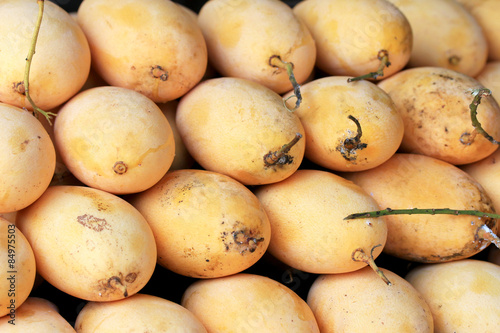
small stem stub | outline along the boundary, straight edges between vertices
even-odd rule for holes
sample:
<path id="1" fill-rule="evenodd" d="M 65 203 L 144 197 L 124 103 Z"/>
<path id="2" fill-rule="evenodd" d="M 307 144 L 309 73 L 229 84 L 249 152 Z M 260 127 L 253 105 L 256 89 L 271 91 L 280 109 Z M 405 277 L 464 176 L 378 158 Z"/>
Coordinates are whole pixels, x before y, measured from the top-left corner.
<path id="1" fill-rule="evenodd" d="M 389 54 L 387 50 L 383 49 L 379 51 L 377 55 L 377 59 L 380 60 L 380 64 L 376 72 L 371 72 L 367 74 L 352 78 L 348 78 L 347 81 L 348 82 L 358 81 L 366 79 L 376 79 L 384 75 L 384 69 L 385 67 L 389 67 L 391 64 L 389 60 Z"/>
<path id="2" fill-rule="evenodd" d="M 375 261 L 373 257 L 373 252 L 375 248 L 382 246 L 383 245 L 379 244 L 374 246 L 371 250 L 370 255 L 366 254 L 364 250 L 361 248 L 359 248 L 354 251 L 353 252 L 351 256 L 353 261 L 358 262 L 363 262 L 369 265 L 386 284 L 390 286 L 392 284 L 390 281 L 375 263 Z"/>
<path id="3" fill-rule="evenodd" d="M 279 55 L 274 55 L 269 58 L 269 65 L 276 68 L 284 68 L 287 72 L 290 81 L 293 87 L 294 94 L 283 100 L 283 105 L 288 111 L 292 112 L 299 108 L 302 101 L 302 98 L 300 90 L 300 86 L 296 80 L 293 71 L 294 66 L 293 63 L 282 60 Z M 296 102 L 295 107 L 291 109 L 287 106 L 286 102 L 295 96 Z"/>
<path id="4" fill-rule="evenodd" d="M 38 17 L 32 39 L 30 49 L 28 55 L 26 59 L 26 63 L 24 77 L 24 93 L 27 99 L 33 108 L 34 109 L 33 114 L 36 118 L 40 113 L 45 117 L 50 125 L 52 125 L 51 118 L 57 115 L 51 112 L 47 112 L 43 110 L 36 106 L 30 95 L 29 90 L 29 77 L 32 60 L 34 55 L 38 36 L 43 16 L 44 8 L 44 0 L 37 0 L 39 7 Z"/>
<path id="5" fill-rule="evenodd" d="M 19 81 L 21 82 L 17 82 L 13 83 L 13 87 L 12 85 L 13 90 L 22 95 L 26 95 L 25 87 L 24 82 L 25 81 Z"/>
<path id="6" fill-rule="evenodd" d="M 167 81 L 168 79 L 168 72 L 164 70 L 161 66 L 157 65 L 151 68 L 151 74 L 154 78 L 158 78 L 162 81 Z"/>
<path id="7" fill-rule="evenodd" d="M 491 136 L 483 129 L 481 124 L 477 118 L 477 109 L 483 97 L 491 96 L 491 91 L 486 88 L 480 88 L 478 89 L 473 89 L 471 93 L 474 97 L 473 100 L 469 106 L 472 125 L 473 125 L 474 129 L 471 134 L 467 132 L 462 134 L 460 138 L 460 142 L 465 145 L 469 145 L 473 143 L 476 134 L 480 134 L 484 136 L 487 140 L 494 144 L 500 144 L 500 142 L 496 140 Z"/>
<path id="8" fill-rule="evenodd" d="M 117 161 L 114 165 L 113 167 L 113 171 L 117 174 L 121 175 L 126 173 L 128 169 L 128 168 L 127 164 L 122 161 Z"/>
<path id="9" fill-rule="evenodd" d="M 460 63 L 461 59 L 460 57 L 456 55 L 453 55 L 448 58 L 448 63 L 451 65 L 456 66 Z"/>
<path id="10" fill-rule="evenodd" d="M 296 133 L 295 137 L 288 143 L 284 145 L 278 150 L 274 152 L 270 151 L 266 154 L 265 154 L 263 158 L 265 166 L 267 167 L 275 165 L 280 165 L 289 164 L 293 162 L 293 156 L 287 155 L 291 148 L 302 138 L 302 134 Z"/>
<path id="11" fill-rule="evenodd" d="M 361 143 L 362 129 L 360 123 L 354 116 L 350 115 L 347 117 L 356 124 L 357 128 L 357 133 L 354 137 L 348 138 L 342 141 L 335 149 L 340 152 L 343 157 L 348 161 L 353 161 L 357 159 L 356 151 L 361 150 L 367 147 L 367 143 Z"/>

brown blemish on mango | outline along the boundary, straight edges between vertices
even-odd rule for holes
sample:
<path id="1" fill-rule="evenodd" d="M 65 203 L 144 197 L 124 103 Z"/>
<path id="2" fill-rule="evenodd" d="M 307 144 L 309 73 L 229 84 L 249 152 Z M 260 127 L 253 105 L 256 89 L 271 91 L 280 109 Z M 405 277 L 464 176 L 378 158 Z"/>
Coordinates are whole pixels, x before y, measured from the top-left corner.
<path id="1" fill-rule="evenodd" d="M 238 251 L 242 255 L 255 252 L 260 243 L 264 241 L 264 237 L 260 233 L 260 232 L 254 229 L 249 229 L 245 227 L 241 228 L 237 227 L 242 224 L 237 220 L 235 224 L 231 230 L 227 230 L 221 233 L 221 239 L 224 244 L 226 251 Z"/>
<path id="2" fill-rule="evenodd" d="M 100 232 L 106 229 L 107 230 L 111 230 L 111 226 L 109 224 L 105 219 L 99 218 L 92 215 L 86 214 L 77 217 L 77 222 L 81 224 L 83 226 L 97 232 Z"/>
<path id="3" fill-rule="evenodd" d="M 133 283 L 136 279 L 138 274 L 136 273 L 130 273 L 126 275 L 124 279 L 125 281 L 125 282 L 129 283 Z"/>
<path id="4" fill-rule="evenodd" d="M 102 279 L 98 281 L 97 291 L 101 297 L 106 297 L 110 294 L 114 294 L 117 289 L 122 293 L 124 297 L 128 297 L 127 287 L 122 281 L 129 283 L 133 283 L 136 279 L 138 274 L 133 272 L 128 274 L 124 277 L 120 271 L 118 274 L 106 279 Z"/>
<path id="5" fill-rule="evenodd" d="M 108 211 L 111 209 L 111 205 L 108 203 L 102 200 L 98 194 L 92 191 L 86 191 L 82 192 L 84 196 L 92 200 L 92 204 L 95 206 L 98 211 Z"/>
<path id="6" fill-rule="evenodd" d="M 32 141 L 28 138 L 28 134 L 24 128 L 18 127 L 14 132 L 14 133 L 9 139 L 9 145 L 13 154 L 17 154 L 25 152 L 28 144 Z"/>

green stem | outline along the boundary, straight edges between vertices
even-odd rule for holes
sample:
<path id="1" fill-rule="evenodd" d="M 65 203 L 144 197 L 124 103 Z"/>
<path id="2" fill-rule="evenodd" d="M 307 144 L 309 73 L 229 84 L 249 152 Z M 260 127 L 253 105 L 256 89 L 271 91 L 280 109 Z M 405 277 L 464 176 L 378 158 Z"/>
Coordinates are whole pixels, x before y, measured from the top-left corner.
<path id="1" fill-rule="evenodd" d="M 344 220 L 365 218 L 385 216 L 390 215 L 408 215 L 419 214 L 436 215 L 440 214 L 449 215 L 468 215 L 480 217 L 485 217 L 489 218 L 500 219 L 500 214 L 488 213 L 475 210 L 461 210 L 445 208 L 420 209 L 416 208 L 408 209 L 395 209 L 387 208 L 383 210 L 366 212 L 351 214 L 344 218 Z"/>
<path id="2" fill-rule="evenodd" d="M 354 251 L 353 252 L 351 256 L 353 261 L 359 262 L 363 262 L 369 265 L 384 282 L 388 285 L 393 285 L 390 281 L 385 275 L 381 269 L 377 266 L 373 257 L 373 252 L 375 248 L 382 246 L 381 244 L 378 244 L 371 249 L 370 255 L 367 255 L 363 249 L 359 248 Z"/>
<path id="3" fill-rule="evenodd" d="M 349 82 L 358 81 L 366 79 L 376 79 L 380 76 L 384 76 L 384 69 L 385 67 L 389 67 L 391 63 L 389 61 L 389 55 L 387 50 L 380 50 L 378 53 L 377 57 L 380 61 L 380 64 L 376 72 L 371 72 L 367 74 L 352 78 L 348 78 L 347 82 Z"/>
<path id="4" fill-rule="evenodd" d="M 283 100 L 284 107 L 291 112 L 295 111 L 300 105 L 302 101 L 302 98 L 300 90 L 300 86 L 296 80 L 293 71 L 293 63 L 282 60 L 280 56 L 276 55 L 272 55 L 269 60 L 269 64 L 273 67 L 286 69 L 289 79 L 293 87 L 294 94 Z M 289 108 L 286 103 L 289 99 L 295 97 L 296 97 L 296 103 L 294 108 L 292 109 Z"/>
<path id="5" fill-rule="evenodd" d="M 353 137 L 347 138 L 339 144 L 336 148 L 347 161 L 355 161 L 357 157 L 356 152 L 357 150 L 361 150 L 367 147 L 367 144 L 361 142 L 362 130 L 361 126 L 358 120 L 354 116 L 350 115 L 347 117 L 354 122 L 357 127 L 357 134 Z"/>
<path id="6" fill-rule="evenodd" d="M 282 146 L 278 151 L 272 152 L 271 151 L 265 155 L 263 156 L 265 166 L 270 166 L 278 164 L 284 164 L 286 163 L 290 160 L 286 158 L 287 154 L 294 145 L 302 138 L 302 134 L 298 133 L 296 133 L 295 137 L 288 143 Z"/>
<path id="7" fill-rule="evenodd" d="M 38 36 L 41 25 L 44 9 L 44 0 L 36 0 L 39 6 L 39 10 L 37 22 L 35 28 L 32 39 L 30 49 L 28 55 L 26 59 L 26 63 L 24 77 L 25 95 L 28 100 L 33 108 L 35 112 L 42 114 L 47 120 L 50 125 L 52 124 L 51 117 L 56 115 L 55 113 L 49 112 L 44 111 L 38 107 L 36 105 L 32 99 L 29 92 L 29 77 L 32 60 L 34 55 Z"/>
<path id="8" fill-rule="evenodd" d="M 374 217 L 372 218 L 391 215 L 408 215 L 419 214 L 436 215 L 440 214 L 453 215 L 466 215 L 496 219 L 500 219 L 500 214 L 488 213 L 475 210 L 460 210 L 445 208 L 420 209 L 416 208 L 410 209 L 395 209 L 387 208 L 384 210 L 374 211 L 351 214 L 344 218 L 344 220 L 367 218 Z M 477 229 L 477 238 L 491 242 L 498 248 L 500 248 L 500 239 L 485 223 Z"/>
<path id="9" fill-rule="evenodd" d="M 469 106 L 472 124 L 474 128 L 474 132 L 472 134 L 466 133 L 462 134 L 460 140 L 463 144 L 470 145 L 473 141 L 475 137 L 476 133 L 483 135 L 487 140 L 494 144 L 500 144 L 500 142 L 496 140 L 491 136 L 483 129 L 481 124 L 477 118 L 477 109 L 481 101 L 482 97 L 486 97 L 491 95 L 491 91 L 486 88 L 481 88 L 472 90 L 472 94 L 474 97 L 472 102 Z"/>

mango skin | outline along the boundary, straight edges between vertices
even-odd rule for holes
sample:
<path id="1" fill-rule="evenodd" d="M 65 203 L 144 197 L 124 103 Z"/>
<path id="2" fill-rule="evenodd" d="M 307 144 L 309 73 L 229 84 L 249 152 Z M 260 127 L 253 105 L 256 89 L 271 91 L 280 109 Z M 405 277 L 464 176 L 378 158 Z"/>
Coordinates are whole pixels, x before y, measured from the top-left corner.
<path id="1" fill-rule="evenodd" d="M 37 106 L 46 111 L 51 110 L 63 104 L 80 90 L 86 81 L 89 74 L 91 62 L 91 53 L 86 36 L 80 27 L 66 11 L 51 1 L 46 1 L 44 5 L 44 12 L 29 75 L 29 94 Z M 37 1 L 23 0 L 7 0 L 0 3 L 0 49 L 5 50 L 0 53 L 0 101 L 21 108 L 34 109 L 24 93 L 19 93 L 15 86 L 24 81 L 26 62 L 33 36 L 33 30 L 38 16 L 39 8 Z"/>
<path id="2" fill-rule="evenodd" d="M 405 279 L 413 285 L 424 298 L 429 305 L 434 319 L 435 332 L 449 333 L 454 332 L 479 332 L 492 333 L 496 332 L 500 326 L 500 278 L 500 266 L 486 261 L 470 259 L 444 263 L 423 265 L 416 267 L 406 275 Z"/>
<path id="3" fill-rule="evenodd" d="M 310 31 L 316 43 L 317 51 L 316 66 L 323 71 L 330 75 L 341 76 L 358 76 L 377 71 L 380 64 L 378 57 L 380 50 L 388 51 L 390 66 L 384 68 L 384 75 L 378 79 L 388 77 L 404 68 L 410 58 L 413 45 L 413 33 L 409 22 L 400 10 L 390 3 L 384 0 L 338 0 L 334 1 L 324 0 L 309 0 L 300 2 L 293 7 L 294 14 L 304 22 Z"/>
<path id="4" fill-rule="evenodd" d="M 328 76 L 305 83 L 301 87 L 301 93 L 303 100 L 300 106 L 294 113 L 298 115 L 304 127 L 306 134 L 306 144 L 305 157 L 317 164 L 328 169 L 338 171 L 359 171 L 369 169 L 380 165 L 392 156 L 398 149 L 403 138 L 404 130 L 403 120 L 393 101 L 386 92 L 372 82 L 364 80 L 357 82 L 347 82 L 348 76 Z M 356 123 L 348 117 L 353 117 L 359 122 L 361 129 L 361 136 L 355 147 L 349 146 L 349 141 L 359 134 Z M 284 95 L 285 99 L 291 96 L 294 92 L 290 92 Z"/>
<path id="5" fill-rule="evenodd" d="M 153 233 L 144 217 L 131 205 L 122 198 L 104 191 L 84 186 L 60 185 L 62 186 L 50 186 L 36 202 L 18 213 L 16 225 L 27 238 L 33 249 L 37 266 L 37 272 L 49 283 L 69 295 L 90 301 L 107 301 L 123 299 L 136 293 L 149 281 L 156 266 L 156 246 Z"/>
<path id="6" fill-rule="evenodd" d="M 138 1 L 134 0 L 84 0 L 77 11 L 77 20 L 88 39 L 92 56 L 93 66 L 98 74 L 109 84 L 134 90 L 143 94 L 154 101 L 164 103 L 179 98 L 196 85 L 204 75 L 208 62 L 206 46 L 202 33 L 193 15 L 183 7 L 171 1 L 153 0 Z"/>
<path id="7" fill-rule="evenodd" d="M 129 202 L 141 212 L 151 227 L 156 240 L 159 264 L 175 273 L 196 278 L 215 278 L 238 273 L 252 266 L 263 256 L 267 249 L 271 238 L 271 228 L 267 215 L 259 201 L 252 192 L 242 184 L 230 177 L 206 170 L 185 169 L 168 172 L 154 187 L 130 197 Z"/>
<path id="8" fill-rule="evenodd" d="M 425 155 L 397 153 L 383 164 L 373 169 L 343 175 L 360 186 L 374 198 L 382 209 L 388 208 L 399 209 L 424 208 L 447 208 L 463 210 L 476 210 L 490 213 L 494 212 L 493 202 L 481 185 L 464 171 L 449 163 Z M 458 260 L 473 256 L 483 250 L 491 243 L 487 240 L 482 239 L 478 233 L 484 225 L 490 228 L 494 233 L 498 232 L 498 224 L 496 219 L 462 215 L 427 215 L 414 214 L 410 215 L 395 215 L 387 216 L 388 236 L 384 252 L 393 256 L 412 261 L 426 263 L 437 263 Z"/>
<path id="9" fill-rule="evenodd" d="M 473 140 L 469 141 L 470 135 L 474 128 L 472 124 L 470 105 L 475 97 L 471 94 L 474 89 L 485 88 L 480 82 L 472 77 L 450 69 L 439 67 L 419 67 L 406 69 L 378 83 L 379 87 L 389 94 L 401 115 L 404 123 L 404 134 L 400 149 L 401 152 L 422 154 L 443 160 L 455 165 L 462 165 L 478 161 L 488 156 L 498 149 L 498 145 L 491 142 L 482 135 L 476 135 Z M 477 118 L 486 132 L 494 138 L 500 138 L 500 108 L 499 104 L 494 98 L 483 97 L 477 109 Z"/>
<path id="10" fill-rule="evenodd" d="M 488 56 L 488 43 L 481 27 L 477 21 L 458 1 L 450 0 L 388 0 L 393 4 L 403 13 L 410 23 L 413 33 L 413 46 L 408 64 L 409 68 L 430 66 L 446 68 L 474 77 L 480 72 L 486 63 Z"/>
<path id="11" fill-rule="evenodd" d="M 198 16 L 198 22 L 202 30 L 207 44 L 209 61 L 222 76 L 230 76 L 248 79 L 259 83 L 281 94 L 293 89 L 286 69 L 272 66 L 271 57 L 278 56 L 282 60 L 293 64 L 293 72 L 295 78 L 300 85 L 309 77 L 313 70 L 316 57 L 316 44 L 311 34 L 305 24 L 299 20 L 288 5 L 280 1 L 272 0 L 213 0 L 205 3 Z"/>
<path id="12" fill-rule="evenodd" d="M 366 267 L 350 273 L 320 275 L 313 283 L 307 295 L 307 302 L 313 311 L 318 321 L 321 331 L 325 333 L 342 332 L 381 332 L 411 332 L 432 333 L 434 326 L 431 310 L 422 295 L 408 282 L 398 275 L 386 269 L 381 268 L 381 270 L 391 283 L 390 287 L 384 283 L 371 267 Z"/>
<path id="13" fill-rule="evenodd" d="M 287 178 L 297 170 L 303 159 L 305 150 L 304 129 L 298 116 L 284 108 L 282 97 L 270 89 L 258 83 L 246 79 L 230 77 L 222 77 L 204 81 L 180 99 L 176 114 L 176 124 L 182 139 L 191 156 L 205 169 L 227 175 L 246 185 L 255 185 L 273 183 Z M 271 152 L 277 152 L 296 137 L 297 133 L 303 137 L 288 151 L 283 162 L 267 165 L 265 156 Z"/>

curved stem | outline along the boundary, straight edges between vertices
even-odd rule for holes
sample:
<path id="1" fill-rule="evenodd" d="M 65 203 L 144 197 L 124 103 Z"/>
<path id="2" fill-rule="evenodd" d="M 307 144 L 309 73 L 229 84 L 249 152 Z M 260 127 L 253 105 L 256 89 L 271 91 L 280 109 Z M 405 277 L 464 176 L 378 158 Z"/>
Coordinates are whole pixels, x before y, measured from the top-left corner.
<path id="1" fill-rule="evenodd" d="M 302 98 L 300 90 L 300 86 L 296 80 L 293 71 L 293 67 L 294 67 L 293 63 L 282 60 L 280 56 L 274 55 L 269 58 L 269 64 L 273 67 L 286 69 L 289 79 L 293 87 L 294 94 L 283 100 L 284 107 L 291 112 L 295 111 L 300 105 L 302 101 Z M 289 99 L 295 97 L 296 97 L 296 103 L 294 108 L 292 109 L 289 108 L 286 103 Z"/>
<path id="2" fill-rule="evenodd" d="M 354 116 L 350 115 L 347 117 L 351 120 L 356 124 L 357 128 L 357 133 L 355 137 L 345 139 L 344 142 L 344 146 L 348 149 L 354 149 L 365 148 L 367 144 L 361 144 L 360 140 L 362 135 L 362 130 L 361 126 L 359 122 Z M 364 147 L 360 147 L 360 145 L 362 146 Z"/>
<path id="3" fill-rule="evenodd" d="M 360 123 L 354 116 L 350 115 L 347 117 L 356 124 L 357 128 L 357 133 L 354 137 L 348 138 L 341 142 L 337 148 L 337 149 L 347 161 L 353 161 L 357 158 L 356 154 L 356 150 L 361 150 L 367 147 L 367 143 L 361 143 L 362 129 Z"/>
<path id="4" fill-rule="evenodd" d="M 270 166 L 278 164 L 284 164 L 286 163 L 290 160 L 284 157 L 288 156 L 286 155 L 293 146 L 302 138 L 302 134 L 298 133 L 296 133 L 295 137 L 288 143 L 284 145 L 278 150 L 274 152 L 270 152 L 265 155 L 264 154 L 263 160 L 264 158 L 264 163 L 266 166 Z"/>
<path id="5" fill-rule="evenodd" d="M 44 0 L 36 0 L 39 6 L 39 10 L 38 17 L 32 39 L 30 49 L 28 55 L 26 59 L 26 63 L 24 77 L 24 92 L 26 97 L 30 103 L 34 110 L 34 115 L 36 115 L 35 111 L 42 114 L 47 120 L 50 125 L 52 126 L 51 117 L 56 115 L 55 113 L 49 112 L 44 111 L 38 107 L 36 105 L 32 99 L 29 92 L 29 75 L 33 56 L 34 56 L 38 36 L 43 16 L 44 8 Z"/>
<path id="6" fill-rule="evenodd" d="M 363 262 L 369 265 L 386 284 L 390 286 L 392 284 L 390 281 L 375 263 L 375 261 L 373 257 L 373 253 L 374 249 L 383 245 L 379 244 L 378 244 L 371 249 L 370 255 L 367 255 L 363 249 L 361 248 L 356 249 L 352 254 L 352 260 L 358 262 Z"/>
<path id="7" fill-rule="evenodd" d="M 461 135 L 460 139 L 461 143 L 466 145 L 470 145 L 473 141 L 477 133 L 482 135 L 489 141 L 494 144 L 500 144 L 500 142 L 496 140 L 491 136 L 483 129 L 481 124 L 477 118 L 477 109 L 483 97 L 491 96 L 491 90 L 484 88 L 480 88 L 472 90 L 472 94 L 474 97 L 472 102 L 469 106 L 472 124 L 475 130 L 471 133 L 465 133 Z"/>
<path id="8" fill-rule="evenodd" d="M 377 57 L 379 61 L 380 59 L 380 64 L 376 72 L 371 72 L 367 74 L 352 78 L 348 78 L 347 82 L 360 81 L 358 80 L 369 79 L 376 79 L 379 77 L 384 75 L 384 69 L 385 67 L 389 67 L 391 63 L 389 61 L 389 55 L 387 50 L 379 50 Z"/>

